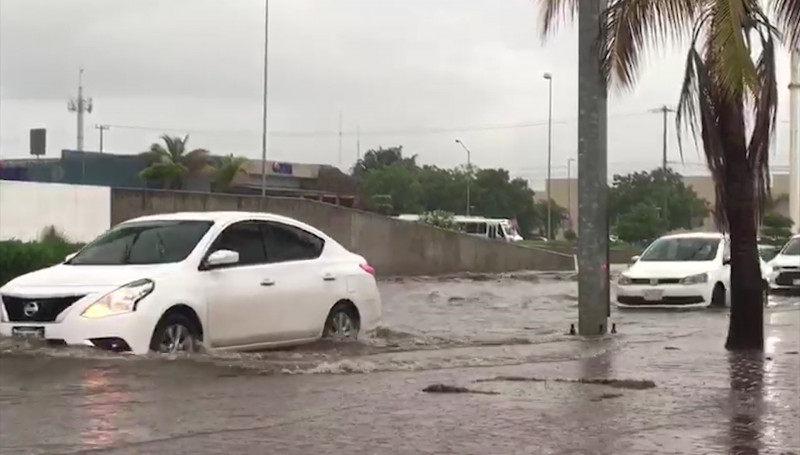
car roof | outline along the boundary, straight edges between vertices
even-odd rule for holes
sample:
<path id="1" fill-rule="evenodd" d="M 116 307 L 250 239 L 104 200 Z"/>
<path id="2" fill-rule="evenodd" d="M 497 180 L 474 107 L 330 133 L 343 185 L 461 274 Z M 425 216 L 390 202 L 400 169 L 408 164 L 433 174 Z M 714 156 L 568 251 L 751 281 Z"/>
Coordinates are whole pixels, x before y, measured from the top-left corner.
<path id="1" fill-rule="evenodd" d="M 688 232 L 684 233 L 679 233 L 666 235 L 661 238 L 697 238 L 718 239 L 722 240 L 726 236 L 718 232 Z"/>
<path id="2" fill-rule="evenodd" d="M 266 212 L 224 211 L 209 211 L 207 212 L 180 212 L 149 215 L 127 220 L 123 223 L 135 222 L 158 221 L 209 221 L 224 224 L 240 221 L 253 220 L 278 222 L 291 225 L 302 228 L 317 235 L 330 239 L 328 235 L 316 228 L 293 218 Z"/>

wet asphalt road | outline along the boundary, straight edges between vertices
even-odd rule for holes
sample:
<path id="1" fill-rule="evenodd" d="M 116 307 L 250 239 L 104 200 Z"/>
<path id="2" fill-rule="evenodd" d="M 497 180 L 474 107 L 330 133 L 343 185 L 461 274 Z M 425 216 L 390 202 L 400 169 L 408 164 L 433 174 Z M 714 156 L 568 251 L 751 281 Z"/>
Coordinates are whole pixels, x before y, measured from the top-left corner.
<path id="1" fill-rule="evenodd" d="M 290 350 L 252 354 L 204 354 L 187 357 L 131 357 L 80 349 L 55 349 L 0 339 L 0 454 L 149 453 L 180 454 L 335 454 L 356 452 L 373 454 L 684 454 L 800 454 L 800 297 L 773 297 L 766 315 L 767 354 L 730 356 L 722 349 L 727 325 L 726 311 L 648 312 L 611 310 L 619 334 L 588 340 L 564 334 L 577 317 L 577 286 L 563 275 L 543 274 L 511 279 L 412 279 L 382 283 L 385 327 L 374 336 L 356 343 L 321 343 Z M 429 394 L 421 390 L 439 382 L 485 393 Z M 607 385 L 581 382 L 593 379 L 631 380 Z"/>

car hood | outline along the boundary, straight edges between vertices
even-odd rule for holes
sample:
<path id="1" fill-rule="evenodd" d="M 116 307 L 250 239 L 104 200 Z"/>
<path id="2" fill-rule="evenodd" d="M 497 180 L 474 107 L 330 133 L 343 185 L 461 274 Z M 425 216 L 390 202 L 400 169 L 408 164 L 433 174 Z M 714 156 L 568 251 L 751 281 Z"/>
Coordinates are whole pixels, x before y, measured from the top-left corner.
<path id="1" fill-rule="evenodd" d="M 769 263 L 770 266 L 775 267 L 800 267 L 800 256 L 794 256 L 778 254 Z"/>
<path id="2" fill-rule="evenodd" d="M 715 268 L 715 261 L 685 261 L 663 262 L 639 261 L 623 273 L 630 278 L 676 278 L 678 279 L 697 274 L 709 272 Z"/>
<path id="3" fill-rule="evenodd" d="M 111 290 L 137 280 L 147 278 L 151 279 L 171 272 L 177 269 L 176 264 L 159 265 L 92 266 L 78 266 L 61 264 L 23 275 L 11 281 L 0 289 L 4 293 L 10 293 L 21 292 L 26 294 L 31 292 L 46 294 L 52 292 L 65 291 L 86 293 L 104 290 Z"/>

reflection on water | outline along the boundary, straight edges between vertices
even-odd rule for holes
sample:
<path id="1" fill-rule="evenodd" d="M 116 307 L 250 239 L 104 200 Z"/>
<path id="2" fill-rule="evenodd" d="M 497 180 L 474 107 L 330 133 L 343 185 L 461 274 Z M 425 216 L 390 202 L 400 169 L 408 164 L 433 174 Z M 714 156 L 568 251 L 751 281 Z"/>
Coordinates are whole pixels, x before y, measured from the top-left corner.
<path id="1" fill-rule="evenodd" d="M 118 422 L 122 409 L 122 404 L 128 399 L 124 391 L 113 390 L 112 375 L 109 370 L 97 368 L 90 368 L 85 370 L 82 385 L 84 392 L 83 409 L 85 409 L 85 428 L 81 433 L 81 440 L 84 445 L 95 447 L 106 447 L 111 445 L 115 442 L 118 435 Z"/>
<path id="2" fill-rule="evenodd" d="M 737 353 L 730 353 L 728 359 L 729 363 L 730 391 L 729 395 L 731 414 L 728 432 L 730 444 L 730 454 L 739 455 L 759 454 L 762 443 L 764 428 L 762 417 L 764 413 L 764 384 L 765 358 L 763 353 L 757 352 L 741 352 Z"/>

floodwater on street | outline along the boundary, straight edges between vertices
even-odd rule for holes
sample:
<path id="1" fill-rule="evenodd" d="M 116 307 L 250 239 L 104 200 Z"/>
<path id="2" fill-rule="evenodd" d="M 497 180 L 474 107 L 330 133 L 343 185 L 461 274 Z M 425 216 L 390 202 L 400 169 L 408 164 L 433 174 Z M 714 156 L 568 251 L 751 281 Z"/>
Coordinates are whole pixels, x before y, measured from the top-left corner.
<path id="1" fill-rule="evenodd" d="M 577 323 L 577 287 L 573 274 L 531 273 L 518 275 L 395 279 L 381 282 L 385 325 L 376 333 L 355 342 L 320 342 L 296 348 L 255 353 L 204 353 L 188 356 L 131 356 L 80 348 L 53 348 L 10 339 L 0 339 L 0 454 L 149 453 L 233 453 L 332 454 L 356 451 L 385 454 L 418 453 L 498 454 L 505 453 L 767 453 L 800 455 L 800 296 L 772 296 L 766 314 L 766 354 L 728 355 L 722 348 L 727 326 L 728 310 L 664 311 L 621 311 L 612 306 L 610 321 L 618 333 L 588 340 L 568 334 L 570 324 Z M 421 390 L 436 384 L 448 385 L 428 389 L 459 393 L 430 395 Z"/>

